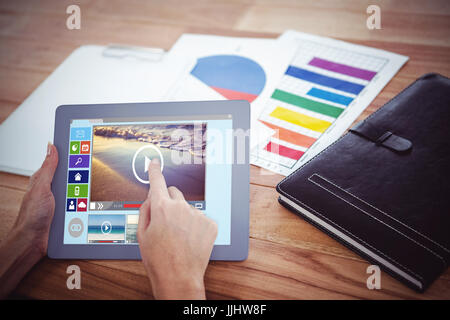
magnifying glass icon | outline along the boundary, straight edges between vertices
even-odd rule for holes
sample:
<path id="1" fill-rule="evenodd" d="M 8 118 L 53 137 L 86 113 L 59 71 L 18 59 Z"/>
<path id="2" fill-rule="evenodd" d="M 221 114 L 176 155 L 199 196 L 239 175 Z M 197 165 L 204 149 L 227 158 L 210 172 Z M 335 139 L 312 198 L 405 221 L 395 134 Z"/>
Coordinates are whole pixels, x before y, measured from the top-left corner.
<path id="1" fill-rule="evenodd" d="M 79 157 L 76 162 L 75 165 L 75 166 L 82 163 L 82 159 L 83 158 Z"/>

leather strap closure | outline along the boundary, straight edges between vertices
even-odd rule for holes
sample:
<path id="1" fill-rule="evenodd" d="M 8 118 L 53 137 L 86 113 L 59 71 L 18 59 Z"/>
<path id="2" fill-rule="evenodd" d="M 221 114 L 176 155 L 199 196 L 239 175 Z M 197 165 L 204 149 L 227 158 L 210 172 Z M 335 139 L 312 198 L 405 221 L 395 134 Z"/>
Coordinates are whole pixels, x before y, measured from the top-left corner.
<path id="1" fill-rule="evenodd" d="M 412 148 L 412 142 L 407 139 L 394 134 L 391 132 L 375 126 L 369 122 L 364 120 L 357 124 L 348 131 L 359 135 L 375 143 L 376 145 L 385 147 L 394 151 L 401 152 L 406 152 Z"/>

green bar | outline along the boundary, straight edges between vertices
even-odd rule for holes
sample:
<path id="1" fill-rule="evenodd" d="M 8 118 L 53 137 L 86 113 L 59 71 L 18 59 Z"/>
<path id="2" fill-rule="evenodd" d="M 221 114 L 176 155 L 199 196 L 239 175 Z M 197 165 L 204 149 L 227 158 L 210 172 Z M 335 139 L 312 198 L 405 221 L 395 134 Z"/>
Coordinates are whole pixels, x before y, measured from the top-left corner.
<path id="1" fill-rule="evenodd" d="M 334 106 L 319 102 L 295 95 L 281 90 L 276 89 L 272 95 L 272 98 L 280 101 L 284 102 L 309 110 L 325 115 L 336 118 L 345 110 Z"/>
<path id="2" fill-rule="evenodd" d="M 79 197 L 86 198 L 88 194 L 88 184 L 68 184 L 67 196 L 68 198 L 72 198 Z"/>

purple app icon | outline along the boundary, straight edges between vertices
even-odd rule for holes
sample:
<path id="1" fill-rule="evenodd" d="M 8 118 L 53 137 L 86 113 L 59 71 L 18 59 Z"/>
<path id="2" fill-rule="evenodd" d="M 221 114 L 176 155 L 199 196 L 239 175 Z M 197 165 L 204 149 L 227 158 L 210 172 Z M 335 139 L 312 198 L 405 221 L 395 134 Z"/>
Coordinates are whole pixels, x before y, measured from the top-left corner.
<path id="1" fill-rule="evenodd" d="M 69 168 L 88 168 L 89 166 L 89 155 L 70 155 L 69 162 Z"/>

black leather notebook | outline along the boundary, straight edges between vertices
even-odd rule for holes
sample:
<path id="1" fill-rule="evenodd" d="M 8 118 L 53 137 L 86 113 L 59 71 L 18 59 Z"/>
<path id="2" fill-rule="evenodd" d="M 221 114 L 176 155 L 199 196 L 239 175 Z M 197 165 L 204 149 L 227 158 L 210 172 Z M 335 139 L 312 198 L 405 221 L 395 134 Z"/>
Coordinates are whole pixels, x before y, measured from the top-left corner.
<path id="1" fill-rule="evenodd" d="M 276 190 L 280 193 L 279 202 L 350 248 L 371 262 L 414 289 L 424 291 L 440 274 L 446 270 L 450 260 L 450 79 L 437 74 L 427 74 L 417 80 L 376 112 L 356 125 L 338 140 L 279 183 Z"/>

